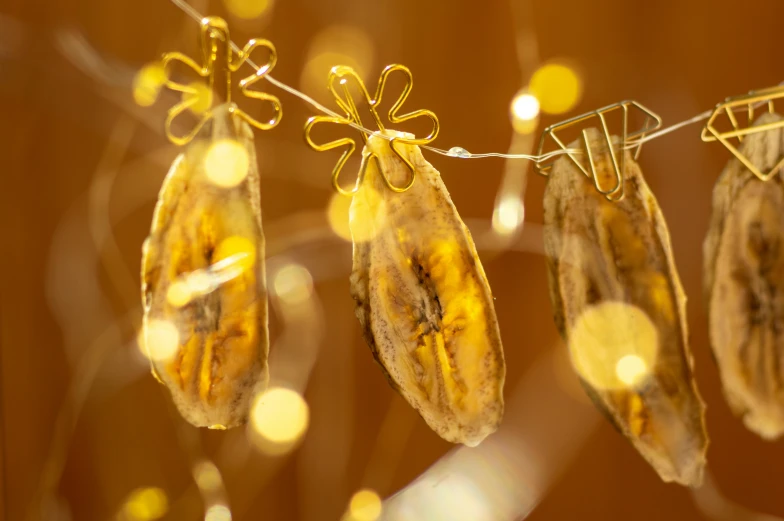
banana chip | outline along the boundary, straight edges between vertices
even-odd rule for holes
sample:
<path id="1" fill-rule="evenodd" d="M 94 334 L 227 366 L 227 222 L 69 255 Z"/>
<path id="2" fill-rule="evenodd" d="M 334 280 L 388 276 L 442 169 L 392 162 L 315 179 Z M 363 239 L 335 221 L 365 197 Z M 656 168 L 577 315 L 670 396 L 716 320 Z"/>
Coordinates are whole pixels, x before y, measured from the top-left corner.
<path id="1" fill-rule="evenodd" d="M 624 198 L 617 202 L 607 201 L 567 157 L 561 156 L 555 163 L 549 176 L 544 198 L 545 220 L 544 238 L 552 300 L 557 327 L 569 346 L 572 362 L 587 392 L 596 405 L 664 479 L 695 487 L 701 484 L 708 442 L 704 421 L 704 405 L 692 375 L 692 358 L 688 349 L 685 298 L 672 256 L 668 229 L 655 199 L 644 180 L 640 168 L 625 150 Z M 611 186 L 614 181 L 613 167 L 603 135 L 593 128 L 588 134 L 600 186 Z M 568 148 L 581 148 L 582 141 L 571 143 Z M 584 152 L 578 158 L 588 158 Z"/>
<path id="2" fill-rule="evenodd" d="M 781 171 L 764 183 L 746 169 L 738 159 L 732 159 L 725 168 L 713 191 L 713 215 L 704 246 L 704 285 L 708 304 L 710 337 L 727 401 L 735 413 L 742 418 L 747 427 L 767 439 L 776 439 L 784 433 L 784 178 Z M 780 128 L 746 136 L 739 149 L 753 164 L 766 171 L 773 167 L 784 154 L 784 129 Z M 781 121 L 781 116 L 774 114 L 765 114 L 756 121 L 756 125 Z"/>
<path id="3" fill-rule="evenodd" d="M 267 294 L 265 282 L 264 239 L 261 223 L 259 185 L 252 131 L 246 123 L 232 116 L 229 104 L 215 109 L 214 116 L 174 162 L 164 182 L 155 211 L 150 234 L 143 247 L 142 288 L 144 309 L 143 342 L 155 375 L 169 390 L 180 413 L 189 422 L 198 427 L 229 428 L 246 422 L 252 397 L 268 385 L 268 330 Z"/>
<path id="4" fill-rule="evenodd" d="M 354 240 L 353 271 L 351 277 L 351 292 L 357 304 L 356 314 L 364 330 L 365 339 L 392 386 L 417 410 L 432 429 L 446 440 L 474 446 L 497 429 L 502 417 L 505 364 L 492 295 L 470 233 L 460 218 L 438 173 L 423 157 L 418 146 L 394 144 L 416 168 L 416 180 L 409 190 L 398 194 L 387 187 L 375 161 L 371 161 L 358 193 L 353 198 L 350 213 L 350 224 Z M 369 139 L 364 153 L 373 152 L 379 159 L 380 167 L 394 185 L 404 186 L 411 172 L 390 149 L 389 141 L 375 133 Z M 414 136 L 385 130 L 386 135 L 410 138 Z"/>

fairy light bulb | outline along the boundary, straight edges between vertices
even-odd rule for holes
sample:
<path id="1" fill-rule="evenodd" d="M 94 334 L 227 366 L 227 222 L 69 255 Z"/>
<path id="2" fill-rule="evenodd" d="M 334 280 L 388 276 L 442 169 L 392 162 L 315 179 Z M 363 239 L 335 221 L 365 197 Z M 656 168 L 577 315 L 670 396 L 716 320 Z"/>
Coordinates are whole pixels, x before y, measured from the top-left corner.
<path id="1" fill-rule="evenodd" d="M 529 90 L 538 100 L 542 111 L 549 114 L 562 114 L 572 109 L 579 101 L 582 94 L 582 82 L 576 71 L 566 64 L 553 62 L 544 65 L 537 69 L 532 76 L 529 86 Z"/>
<path id="2" fill-rule="evenodd" d="M 492 221 L 493 230 L 500 235 L 508 235 L 516 231 L 523 222 L 525 213 L 523 201 L 516 194 L 505 194 L 500 199 L 494 211 Z"/>
<path id="3" fill-rule="evenodd" d="M 179 344 L 179 332 L 175 324 L 169 321 L 152 319 L 148 321 L 145 326 L 144 335 L 141 336 L 140 341 L 143 353 L 152 360 L 157 361 L 166 361 L 172 359 L 178 350 Z"/>
<path id="4" fill-rule="evenodd" d="M 269 445 L 288 446 L 296 442 L 306 431 L 309 421 L 309 408 L 303 396 L 295 390 L 283 387 L 271 387 L 257 396 L 252 407 L 250 417 L 250 424 L 255 434 L 259 436 L 262 443 L 261 448 L 263 449 Z"/>

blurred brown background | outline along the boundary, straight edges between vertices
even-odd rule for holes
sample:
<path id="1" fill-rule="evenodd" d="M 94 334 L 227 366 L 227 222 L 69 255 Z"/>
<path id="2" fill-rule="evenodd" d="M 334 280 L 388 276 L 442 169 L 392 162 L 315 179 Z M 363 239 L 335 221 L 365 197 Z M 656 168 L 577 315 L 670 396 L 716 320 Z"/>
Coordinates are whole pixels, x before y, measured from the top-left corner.
<path id="1" fill-rule="evenodd" d="M 243 432 L 200 432 L 182 425 L 136 350 L 135 331 L 139 310 L 138 265 L 159 185 L 177 151 L 161 135 L 166 102 L 147 109 L 134 106 L 130 88 L 135 71 L 167 49 L 195 54 L 198 26 L 167 0 L 1 1 L 0 9 L 0 107 L 2 115 L 2 301 L 2 519 L 119 519 L 128 494 L 140 487 L 159 487 L 168 495 L 168 519 L 202 520 L 205 506 L 191 475 L 193 461 L 209 457 L 220 469 L 234 520 L 338 520 L 355 490 L 369 486 L 385 498 L 407 485 L 450 449 L 390 390 L 361 338 L 348 289 L 351 244 L 323 233 L 307 238 L 307 229 L 328 230 L 329 173 L 336 155 L 312 152 L 302 142 L 302 124 L 314 111 L 303 102 L 264 84 L 284 102 L 284 120 L 275 130 L 257 133 L 265 227 L 271 256 L 283 255 L 312 270 L 319 313 L 313 332 L 318 353 L 305 394 L 311 411 L 310 427 L 299 448 L 282 457 L 264 456 L 247 447 Z M 727 97 L 784 81 L 779 35 L 784 7 L 779 0 L 659 2 L 539 0 L 443 1 L 277 0 L 261 18 L 250 22 L 228 17 L 235 42 L 258 36 L 272 39 L 280 54 L 274 77 L 329 102 L 323 92 L 316 92 L 305 71 L 315 45 L 342 45 L 373 78 L 386 63 L 404 63 L 412 69 L 416 83 L 408 107 L 433 109 L 443 124 L 437 147 L 462 146 L 474 152 L 506 152 L 513 134 L 507 111 L 512 98 L 540 63 L 556 58 L 569 60 L 581 74 L 584 96 L 569 116 L 624 99 L 636 99 L 662 116 L 666 125 L 691 117 Z M 512 437 L 526 440 L 536 462 L 529 465 L 552 473 L 547 479 L 530 476 L 539 504 L 530 514 L 532 521 L 563 520 L 755 519 L 744 508 L 784 516 L 784 444 L 761 441 L 728 412 L 709 350 L 701 286 L 702 244 L 709 216 L 712 185 L 730 155 L 719 145 L 701 143 L 697 124 L 645 145 L 641 165 L 670 225 L 676 260 L 689 300 L 688 311 L 699 386 L 708 404 L 709 466 L 715 488 L 701 496 L 677 486 L 663 484 L 640 456 L 577 395 L 562 390 L 575 384 L 565 369 L 562 346 L 553 327 L 540 238 L 542 178 L 532 177 L 525 196 L 527 227 L 509 251 L 480 251 L 495 297 L 508 364 L 506 424 Z M 505 163 L 497 159 L 465 161 L 426 154 L 442 174 L 457 207 L 476 235 L 487 230 Z M 227 16 L 226 7 L 218 0 L 192 4 L 203 13 Z M 285 328 L 273 310 L 271 333 L 273 349 Z M 527 461 L 510 459 L 505 462 L 527 472 Z M 544 117 L 535 135 L 560 118 Z M 378 441 L 385 417 L 387 432 L 400 432 Z M 439 519 L 421 510 L 409 519 Z M 549 438 L 571 449 L 546 448 Z M 506 519 L 483 514 L 475 519 Z M 492 465 L 476 473 L 495 473 Z"/>

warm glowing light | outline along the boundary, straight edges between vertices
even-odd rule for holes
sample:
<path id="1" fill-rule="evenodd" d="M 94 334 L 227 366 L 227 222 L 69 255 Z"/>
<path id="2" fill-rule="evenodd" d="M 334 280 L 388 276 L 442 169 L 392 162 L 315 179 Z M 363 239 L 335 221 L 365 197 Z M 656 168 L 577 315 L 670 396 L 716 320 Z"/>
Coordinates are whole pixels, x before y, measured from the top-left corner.
<path id="1" fill-rule="evenodd" d="M 387 221 L 387 206 L 386 202 L 382 196 L 374 187 L 367 182 L 352 199 L 352 203 L 349 210 L 349 223 L 352 239 L 354 243 L 365 242 L 372 239 L 386 227 Z M 387 190 L 385 187 L 381 190 Z"/>
<path id="2" fill-rule="evenodd" d="M 302 395 L 291 389 L 280 387 L 272 387 L 258 395 L 253 405 L 251 413 L 251 424 L 254 431 L 266 441 L 276 444 L 290 444 L 300 438 L 307 428 L 309 420 L 309 408 Z"/>
<path id="3" fill-rule="evenodd" d="M 232 515 L 230 510 L 226 505 L 217 504 L 209 507 L 205 514 L 204 521 L 232 521 Z"/>
<path id="4" fill-rule="evenodd" d="M 353 198 L 334 193 L 330 201 L 327 211 L 328 221 L 334 233 L 346 241 L 363 242 L 370 240 L 382 229 L 386 220 L 386 203 L 374 188 L 370 186 L 363 186 L 362 190 Z"/>
<path id="5" fill-rule="evenodd" d="M 193 295 L 189 284 L 179 280 L 172 283 L 167 291 L 167 300 L 170 305 L 178 308 L 187 305 L 191 300 Z"/>
<path id="6" fill-rule="evenodd" d="M 177 352 L 179 345 L 179 333 L 176 325 L 171 322 L 164 320 L 157 320 L 153 319 L 148 321 L 145 326 L 145 336 L 144 340 L 146 355 L 151 359 L 157 361 L 165 361 L 171 359 Z"/>
<path id="7" fill-rule="evenodd" d="M 538 99 L 533 95 L 526 91 L 520 91 L 512 101 L 510 110 L 513 118 L 519 120 L 527 121 L 535 119 L 538 116 L 540 107 Z"/>
<path id="8" fill-rule="evenodd" d="M 289 264 L 278 270 L 274 278 L 273 286 L 276 296 L 288 304 L 297 304 L 307 301 L 311 296 L 313 289 L 313 281 L 310 272 L 303 266 L 296 264 Z"/>
<path id="9" fill-rule="evenodd" d="M 579 102 L 582 92 L 582 83 L 576 71 L 563 63 L 550 63 L 544 65 L 535 71 L 530 81 L 529 90 L 538 100 L 542 111 L 551 114 L 561 114 L 569 111 Z"/>
<path id="10" fill-rule="evenodd" d="M 211 461 L 201 461 L 194 466 L 193 472 L 194 478 L 200 490 L 208 492 L 213 492 L 220 489 L 222 486 L 222 480 L 220 472 L 216 466 Z"/>
<path id="11" fill-rule="evenodd" d="M 307 93 L 326 99 L 327 94 L 324 83 L 332 67 L 338 64 L 349 66 L 355 70 L 362 79 L 367 80 L 367 74 L 373 69 L 375 57 L 373 40 L 364 32 L 355 27 L 343 25 L 335 25 L 327 28 L 318 33 L 311 42 L 301 76 L 301 89 Z"/>
<path id="12" fill-rule="evenodd" d="M 502 235 L 509 235 L 517 230 L 524 220 L 524 205 L 519 196 L 509 195 L 502 196 L 493 213 L 492 225 L 495 232 Z"/>
<path id="13" fill-rule="evenodd" d="M 648 371 L 647 365 L 643 359 L 636 355 L 626 355 L 618 361 L 615 368 L 618 377 L 625 385 L 632 387 L 636 385 L 647 375 Z"/>
<path id="14" fill-rule="evenodd" d="M 156 100 L 161 90 L 167 79 L 165 70 L 160 63 L 153 63 L 145 66 L 136 73 L 133 82 L 133 97 L 135 102 L 141 106 L 151 106 Z"/>
<path id="15" fill-rule="evenodd" d="M 123 508 L 126 518 L 135 521 L 152 521 L 162 517 L 168 512 L 168 499 L 165 493 L 162 489 L 154 487 L 135 489 L 128 497 Z"/>
<path id="16" fill-rule="evenodd" d="M 382 510 L 382 506 L 381 499 L 375 491 L 367 489 L 363 489 L 354 494 L 350 500 L 349 511 L 352 521 L 375 521 L 380 517 Z"/>
<path id="17" fill-rule="evenodd" d="M 224 269 L 231 270 L 237 270 L 241 272 L 251 269 L 254 265 L 256 260 L 256 248 L 254 244 L 250 239 L 240 236 L 232 236 L 221 241 L 215 251 L 214 258 L 216 262 L 227 260 L 230 264 Z"/>
<path id="18" fill-rule="evenodd" d="M 249 170 L 249 156 L 247 151 L 238 141 L 231 139 L 222 139 L 212 144 L 206 153 L 204 166 L 207 178 L 216 185 L 226 188 L 237 186 L 246 178 Z"/>
<path id="19" fill-rule="evenodd" d="M 271 0 L 224 0 L 224 3 L 228 11 L 233 15 L 239 18 L 248 19 L 258 18 L 272 7 L 274 2 Z"/>
<path id="20" fill-rule="evenodd" d="M 605 302 L 586 309 L 577 320 L 569 335 L 569 348 L 573 365 L 580 376 L 594 387 L 602 389 L 621 389 L 638 384 L 655 364 L 658 350 L 658 334 L 655 326 L 643 310 L 635 306 L 621 302 Z"/>
<path id="21" fill-rule="evenodd" d="M 187 274 L 186 281 L 192 297 L 199 295 L 206 295 L 215 289 L 216 285 L 216 281 L 214 276 L 205 270 L 198 270 Z"/>
<path id="22" fill-rule="evenodd" d="M 189 92 L 183 92 L 182 97 L 183 101 L 193 102 L 188 108 L 194 113 L 200 115 L 207 111 L 212 105 L 212 91 L 208 85 L 203 82 L 194 82 L 187 86 L 192 90 Z"/>

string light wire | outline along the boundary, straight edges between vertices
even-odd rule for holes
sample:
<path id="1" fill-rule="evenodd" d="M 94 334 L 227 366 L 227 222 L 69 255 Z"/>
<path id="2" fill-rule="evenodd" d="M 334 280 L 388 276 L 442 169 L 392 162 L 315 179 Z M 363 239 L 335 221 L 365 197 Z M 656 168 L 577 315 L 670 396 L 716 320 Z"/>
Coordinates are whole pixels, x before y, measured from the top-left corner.
<path id="1" fill-rule="evenodd" d="M 541 163 L 560 155 L 581 153 L 581 150 L 573 149 L 565 149 L 557 150 L 540 155 L 498 153 L 494 152 L 484 153 L 472 153 L 461 147 L 453 147 L 447 150 L 425 145 L 421 147 L 435 153 L 445 156 L 465 159 L 496 158 L 529 160 L 537 163 Z M 712 110 L 708 110 L 688 119 L 669 126 L 635 140 L 632 140 L 624 145 L 623 149 L 631 149 L 690 125 L 707 120 L 712 115 Z M 302 100 L 321 112 L 330 116 L 337 117 L 341 116 L 318 102 L 306 94 L 267 74 L 262 77 L 275 86 Z M 184 0 L 170 0 L 173 4 L 194 20 L 199 23 L 204 17 L 194 8 Z M 349 125 L 359 131 L 371 136 L 375 132 L 351 121 Z M 250 58 L 245 61 L 260 75 L 265 73 L 266 69 L 258 66 Z M 241 50 L 234 41 L 229 41 L 230 48 L 239 54 Z M 388 136 L 378 135 L 385 139 L 392 139 Z M 778 85 L 784 85 L 783 81 Z"/>

